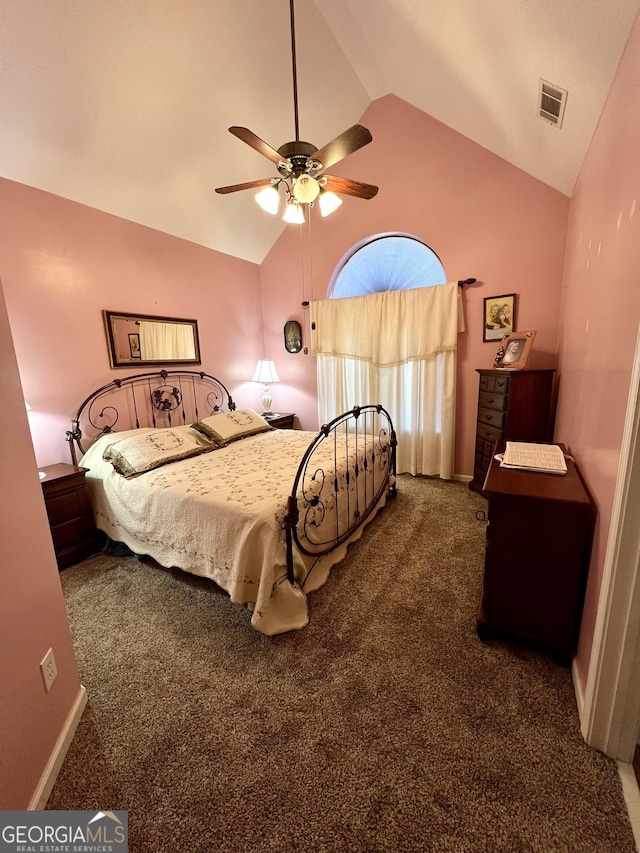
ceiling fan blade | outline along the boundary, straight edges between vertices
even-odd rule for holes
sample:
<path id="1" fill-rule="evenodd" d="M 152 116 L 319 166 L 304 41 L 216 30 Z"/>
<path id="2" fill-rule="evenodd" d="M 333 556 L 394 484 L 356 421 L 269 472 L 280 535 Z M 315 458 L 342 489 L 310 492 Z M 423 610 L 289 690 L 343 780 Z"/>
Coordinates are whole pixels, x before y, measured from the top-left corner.
<path id="1" fill-rule="evenodd" d="M 372 136 L 368 129 L 360 125 L 354 125 L 313 154 L 313 160 L 319 161 L 322 165 L 323 170 L 331 166 L 366 145 L 372 141 Z"/>
<path id="2" fill-rule="evenodd" d="M 371 199 L 377 194 L 378 190 L 377 186 L 344 178 L 326 175 L 323 175 L 320 180 L 321 184 L 326 190 L 365 199 Z"/>
<path id="3" fill-rule="evenodd" d="M 234 185 L 217 188 L 215 189 L 215 193 L 226 194 L 249 189 L 257 188 L 266 186 L 272 183 L 272 179 L 266 178 L 250 182 Z"/>
<path id="4" fill-rule="evenodd" d="M 278 152 L 248 129 L 243 127 L 234 126 L 229 128 L 229 132 L 247 144 L 259 153 L 277 165 L 284 159 Z"/>

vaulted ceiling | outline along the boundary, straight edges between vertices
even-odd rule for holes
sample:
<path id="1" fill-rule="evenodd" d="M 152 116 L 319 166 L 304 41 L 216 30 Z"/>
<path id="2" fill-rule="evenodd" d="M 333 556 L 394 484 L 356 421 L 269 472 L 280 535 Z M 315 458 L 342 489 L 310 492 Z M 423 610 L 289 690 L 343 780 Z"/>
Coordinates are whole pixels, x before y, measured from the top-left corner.
<path id="1" fill-rule="evenodd" d="M 277 175 L 274 165 L 227 132 L 231 125 L 246 126 L 275 148 L 294 138 L 289 0 L 0 0 L 0 173 L 4 176 L 235 256 L 259 263 L 286 225 L 257 208 L 251 191 L 221 196 L 213 188 Z M 295 0 L 300 136 L 320 147 L 359 120 L 370 102 L 390 92 L 396 95 L 565 194 L 570 196 L 640 2 L 638 0 L 393 0 Z M 563 128 L 554 128 L 539 118 L 537 110 L 539 77 L 569 91 Z"/>

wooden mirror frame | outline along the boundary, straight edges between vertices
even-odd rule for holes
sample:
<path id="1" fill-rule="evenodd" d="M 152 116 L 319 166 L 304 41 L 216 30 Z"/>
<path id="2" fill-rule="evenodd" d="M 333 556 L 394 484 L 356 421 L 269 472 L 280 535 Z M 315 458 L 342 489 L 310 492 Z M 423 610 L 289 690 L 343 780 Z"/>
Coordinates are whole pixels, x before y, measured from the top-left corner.
<path id="1" fill-rule="evenodd" d="M 138 367 L 150 365 L 201 364 L 198 330 L 196 320 L 176 318 L 102 310 L 107 340 L 111 368 L 130 367 Z M 140 346 L 139 334 L 134 330 L 142 321 L 182 325 L 190 327 L 192 331 L 194 358 L 177 357 L 173 358 L 143 358 Z"/>

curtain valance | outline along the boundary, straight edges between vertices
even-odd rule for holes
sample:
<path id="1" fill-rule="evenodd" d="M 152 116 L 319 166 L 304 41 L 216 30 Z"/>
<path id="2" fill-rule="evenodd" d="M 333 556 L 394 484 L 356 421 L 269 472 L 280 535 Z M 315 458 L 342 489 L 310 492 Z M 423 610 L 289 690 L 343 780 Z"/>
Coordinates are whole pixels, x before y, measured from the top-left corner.
<path id="1" fill-rule="evenodd" d="M 399 365 L 417 359 L 429 359 L 442 352 L 456 350 L 459 327 L 459 289 L 456 281 L 445 284 L 399 291 L 389 291 L 354 297 L 311 302 L 312 338 L 312 351 L 314 355 L 350 358 L 383 366 Z"/>

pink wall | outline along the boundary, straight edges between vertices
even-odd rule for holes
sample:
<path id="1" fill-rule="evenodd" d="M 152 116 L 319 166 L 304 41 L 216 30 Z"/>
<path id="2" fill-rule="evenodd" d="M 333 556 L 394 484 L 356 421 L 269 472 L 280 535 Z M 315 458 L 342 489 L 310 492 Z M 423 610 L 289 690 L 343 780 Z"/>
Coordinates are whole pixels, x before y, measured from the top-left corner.
<path id="1" fill-rule="evenodd" d="M 456 458 L 455 471 L 459 474 L 472 474 L 478 387 L 476 369 L 491 367 L 498 345 L 482 341 L 483 297 L 518 293 L 518 329 L 538 330 L 530 367 L 555 367 L 556 349 L 569 199 L 392 94 L 371 103 L 361 120 L 372 132 L 373 142 L 331 169 L 331 173 L 379 185 L 379 194 L 370 202 L 345 197 L 342 208 L 325 220 L 315 209 L 305 226 L 288 226 L 261 266 L 266 355 L 276 362 L 283 384 L 289 382 L 298 389 L 289 396 L 304 428 L 317 428 L 315 360 L 311 355 L 285 353 L 281 329 L 288 318 L 304 321 L 305 345 L 309 342 L 306 311 L 300 307 L 303 300 L 324 298 L 333 269 L 352 246 L 365 237 L 388 231 L 410 232 L 430 245 L 441 258 L 449 281 L 475 276 L 480 284 L 465 289 L 467 332 L 459 340 Z"/>
<path id="2" fill-rule="evenodd" d="M 255 265 L 26 186 L 0 178 L 0 267 L 25 397 L 33 409 L 30 420 L 38 465 L 70 460 L 64 435 L 77 408 L 93 388 L 137 370 L 110 368 L 102 314 L 102 309 L 198 319 L 203 369 L 220 377 L 240 404 L 259 406 L 259 387 L 249 384 L 257 359 L 263 357 L 263 343 L 259 268 Z"/>
<path id="3" fill-rule="evenodd" d="M 640 151 L 640 15 L 636 20 L 597 129 L 579 175 L 572 202 L 568 236 L 559 352 L 561 379 L 556 426 L 556 437 L 568 444 L 579 465 L 599 510 L 577 664 L 582 683 L 586 678 L 607 543 L 632 366 L 640 319 Z"/>
<path id="4" fill-rule="evenodd" d="M 0 763 L 0 809 L 26 809 L 30 802 L 80 691 L 80 683 L 33 449 L 3 292 L 0 285 L 0 398 L 3 402 L 0 450 L 0 468 L 3 483 L 0 519 L 0 691 L 0 723 L 2 759 Z M 44 691 L 39 665 L 49 648 L 53 649 L 58 670 L 57 678 L 48 694 Z"/>
<path id="5" fill-rule="evenodd" d="M 0 775 L 0 809 L 27 807 L 80 688 L 62 594 L 34 454 L 40 466 L 70 459 L 64 435 L 78 406 L 95 387 L 136 370 L 111 370 L 102 318 L 103 309 L 198 319 L 203 369 L 221 377 L 239 404 L 259 406 L 260 387 L 248 382 L 263 351 L 259 267 L 26 186 L 0 179 L 0 269 L 4 291 L 0 293 L 0 391 L 4 405 L 0 470 L 4 484 L 0 530 L 2 553 L 0 576 L 4 593 L 0 599 L 2 768 Z M 60 674 L 50 694 L 44 694 L 38 665 L 49 647 L 53 648 Z M 27 422 L 25 398 L 32 408 Z"/>

